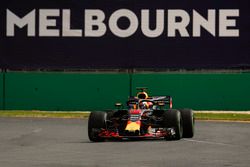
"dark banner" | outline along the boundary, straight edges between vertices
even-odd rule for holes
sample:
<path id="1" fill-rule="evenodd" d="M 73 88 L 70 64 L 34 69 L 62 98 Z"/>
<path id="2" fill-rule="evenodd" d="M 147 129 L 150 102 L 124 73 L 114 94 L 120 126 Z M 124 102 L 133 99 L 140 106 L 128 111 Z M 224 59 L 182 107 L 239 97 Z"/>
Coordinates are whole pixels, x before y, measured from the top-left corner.
<path id="1" fill-rule="evenodd" d="M 191 69 L 215 69 L 248 68 L 250 64 L 250 1 L 244 0 L 199 0 L 183 1 L 177 0 L 171 1 L 161 0 L 50 0 L 1 0 L 0 5 L 0 68 L 24 70 L 37 69 L 89 69 L 138 68 Z"/>

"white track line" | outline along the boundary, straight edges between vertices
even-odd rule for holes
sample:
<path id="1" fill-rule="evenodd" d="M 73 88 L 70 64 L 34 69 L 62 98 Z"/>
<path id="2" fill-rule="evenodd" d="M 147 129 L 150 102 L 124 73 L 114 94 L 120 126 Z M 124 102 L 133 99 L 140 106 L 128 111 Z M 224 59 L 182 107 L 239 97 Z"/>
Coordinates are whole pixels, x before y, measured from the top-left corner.
<path id="1" fill-rule="evenodd" d="M 33 133 L 37 133 L 43 130 L 41 129 L 43 128 L 37 128 L 39 129 L 35 129 L 31 132 Z"/>
<path id="2" fill-rule="evenodd" d="M 235 145 L 223 143 L 218 142 L 204 141 L 200 140 L 186 139 L 182 139 L 189 142 L 201 143 L 206 144 L 218 145 L 225 146 L 233 146 Z"/>

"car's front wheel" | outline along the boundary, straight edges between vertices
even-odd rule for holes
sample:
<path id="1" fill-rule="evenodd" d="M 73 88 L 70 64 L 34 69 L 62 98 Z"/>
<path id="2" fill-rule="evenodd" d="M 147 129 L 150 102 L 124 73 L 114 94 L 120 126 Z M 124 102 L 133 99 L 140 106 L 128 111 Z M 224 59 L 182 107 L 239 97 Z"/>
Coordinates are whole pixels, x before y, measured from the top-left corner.
<path id="1" fill-rule="evenodd" d="M 188 138 L 192 138 L 194 135 L 194 128 L 195 120 L 193 112 L 191 109 L 183 109 L 181 110 L 180 110 L 183 122 L 183 137 Z"/>
<path id="2" fill-rule="evenodd" d="M 104 138 L 102 138 L 99 136 L 99 132 L 100 133 L 102 129 L 106 129 L 106 123 L 107 113 L 105 112 L 99 111 L 97 112 L 91 112 L 91 113 L 88 120 L 88 134 L 90 141 L 96 142 L 100 142 L 104 141 Z"/>
<path id="3" fill-rule="evenodd" d="M 183 131 L 182 120 L 181 114 L 179 110 L 171 109 L 167 110 L 163 113 L 163 126 L 166 128 L 173 128 L 175 132 L 176 133 L 172 136 L 167 136 L 166 139 L 168 140 L 170 139 L 175 140 L 179 140 L 181 139 L 183 135 Z"/>

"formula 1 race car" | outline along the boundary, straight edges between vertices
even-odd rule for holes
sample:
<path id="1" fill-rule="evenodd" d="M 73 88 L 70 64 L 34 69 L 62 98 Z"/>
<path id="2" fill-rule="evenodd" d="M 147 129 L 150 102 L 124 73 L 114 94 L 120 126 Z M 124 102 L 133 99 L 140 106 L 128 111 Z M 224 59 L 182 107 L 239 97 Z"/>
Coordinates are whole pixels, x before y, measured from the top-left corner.
<path id="1" fill-rule="evenodd" d="M 130 97 L 127 102 L 127 106 L 126 109 L 122 109 L 122 103 L 116 103 L 117 110 L 107 111 L 101 111 L 91 112 L 88 122 L 88 135 L 90 140 L 94 142 L 100 142 L 106 139 L 142 139 L 146 138 L 151 139 L 155 139 L 178 140 L 183 137 L 188 138 L 192 138 L 194 134 L 194 117 L 192 109 L 183 109 L 179 110 L 175 109 L 172 109 L 172 96 L 156 96 L 150 97 L 146 91 L 146 88 L 137 88 L 139 91 L 135 97 Z"/>

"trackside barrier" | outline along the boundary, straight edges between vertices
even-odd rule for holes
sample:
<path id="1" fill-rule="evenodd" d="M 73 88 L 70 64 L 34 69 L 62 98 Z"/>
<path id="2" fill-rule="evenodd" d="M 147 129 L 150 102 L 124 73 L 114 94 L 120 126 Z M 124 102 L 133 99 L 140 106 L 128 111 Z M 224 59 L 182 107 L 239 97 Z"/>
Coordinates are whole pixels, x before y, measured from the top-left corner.
<path id="1" fill-rule="evenodd" d="M 142 74 L 133 74 L 133 88 L 140 86 L 145 86 L 149 87 L 150 94 L 158 95 L 169 95 L 173 96 L 173 108 L 191 108 L 197 110 L 250 110 L 250 73 L 196 73 L 180 73 Z"/>
<path id="2" fill-rule="evenodd" d="M 114 102 L 120 102 L 125 103 L 130 93 L 135 94 L 136 88 L 144 86 L 149 88 L 149 93 L 153 95 L 169 95 L 173 96 L 173 108 L 191 108 L 197 110 L 234 110 L 238 111 L 250 110 L 250 72 L 237 72 L 233 73 L 229 72 L 217 73 L 192 72 L 184 73 L 171 72 L 159 73 L 118 73 L 87 73 L 79 72 L 75 73 L 63 72 L 7 72 L 5 75 L 5 82 L 3 80 L 3 73 L 0 73 L 0 108 L 3 109 L 3 102 L 6 110 L 45 110 L 52 111 L 56 110 L 65 111 L 77 111 L 114 109 Z M 3 97 L 3 92 L 5 92 L 5 97 Z M 3 89 L 5 83 L 5 90 Z"/>
<path id="3" fill-rule="evenodd" d="M 17 109 L 22 110 L 59 110 L 63 111 L 68 110 L 68 111 L 91 110 L 98 110 L 109 109 L 114 107 L 115 102 L 120 101 L 124 101 L 128 98 L 129 84 L 129 74 L 108 74 L 86 73 L 71 73 L 49 72 L 8 72 L 6 76 L 6 109 L 13 110 Z"/>
<path id="4" fill-rule="evenodd" d="M 4 81 L 3 77 L 4 77 L 3 71 L 0 71 L 0 110 L 3 110 L 4 108 L 4 99 L 5 101 L 4 94 L 5 94 L 4 89 Z"/>

